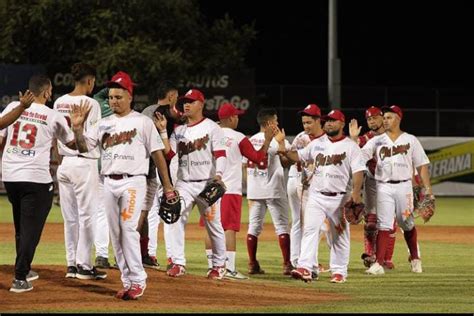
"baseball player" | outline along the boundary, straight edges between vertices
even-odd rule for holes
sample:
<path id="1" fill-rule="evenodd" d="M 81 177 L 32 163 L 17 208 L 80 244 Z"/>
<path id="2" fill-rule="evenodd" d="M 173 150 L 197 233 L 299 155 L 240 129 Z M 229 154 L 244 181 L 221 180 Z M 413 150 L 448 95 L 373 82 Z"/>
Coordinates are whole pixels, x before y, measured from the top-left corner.
<path id="1" fill-rule="evenodd" d="M 383 265 L 389 242 L 389 237 L 395 219 L 402 229 L 410 252 L 411 262 L 411 271 L 415 273 L 422 273 L 422 268 L 417 243 L 417 234 L 413 214 L 413 190 L 412 185 L 413 167 L 415 167 L 420 175 L 427 194 L 432 194 L 428 169 L 429 160 L 416 137 L 400 130 L 400 123 L 403 117 L 402 109 L 395 105 L 384 108 L 383 124 L 385 129 L 384 133 L 369 140 L 362 150 L 364 162 L 376 157 L 375 175 L 377 194 L 377 225 L 378 229 L 376 251 L 376 260 L 366 272 L 370 274 L 385 274 Z"/>
<path id="2" fill-rule="evenodd" d="M 249 279 L 235 269 L 236 246 L 236 233 L 240 231 L 241 217 L 242 191 L 242 159 L 245 157 L 254 163 L 259 164 L 262 160 L 267 159 L 266 154 L 273 137 L 273 129 L 269 126 L 265 129 L 264 136 L 264 142 L 259 151 L 254 149 L 253 145 L 245 135 L 235 130 L 239 122 L 239 116 L 246 112 L 237 109 L 230 103 L 223 103 L 218 110 L 218 117 L 220 121 L 220 125 L 224 132 L 226 149 L 227 163 L 227 167 L 223 177 L 227 190 L 221 200 L 221 220 L 225 232 L 226 242 L 226 253 L 227 259 L 226 266 L 227 272 L 224 278 L 238 280 Z M 209 236 L 206 236 L 206 252 L 209 268 L 212 268 L 212 259 L 213 255 Z M 204 226 L 204 220 L 201 216 L 200 224 Z"/>
<path id="3" fill-rule="evenodd" d="M 364 246 L 365 250 L 361 257 L 366 267 L 370 267 L 371 264 L 375 262 L 375 251 L 377 231 L 376 200 L 376 181 L 374 177 L 376 161 L 374 157 L 367 164 L 367 169 L 365 173 L 364 189 L 365 213 L 364 238 Z M 379 107 L 371 106 L 365 111 L 365 117 L 370 130 L 360 137 L 361 127 L 358 126 L 357 120 L 352 119 L 349 125 L 349 130 L 351 139 L 357 142 L 361 149 L 368 141 L 375 136 L 383 134 L 385 130 L 383 126 L 383 114 Z M 394 226 L 389 235 L 389 242 L 383 266 L 388 269 L 393 269 L 394 265 L 392 261 L 396 236 L 396 221 L 394 221 Z"/>
<path id="4" fill-rule="evenodd" d="M 100 158 L 98 161 L 99 179 L 97 195 L 98 199 L 97 210 L 95 213 L 95 217 L 94 242 L 96 254 L 95 265 L 98 268 L 102 268 L 107 269 L 112 267 L 108 260 L 109 254 L 109 242 L 110 244 L 109 228 L 106 216 L 103 196 L 104 177 L 100 173 Z M 99 103 L 101 111 L 101 117 L 104 118 L 114 114 L 108 103 L 108 98 L 109 88 L 105 87 L 94 95 L 94 99 Z M 119 268 L 115 264 L 113 267 Z"/>
<path id="5" fill-rule="evenodd" d="M 48 214 L 51 208 L 54 192 L 52 178 L 50 172 L 50 157 L 52 142 L 55 137 L 70 148 L 75 149 L 74 136 L 65 118 L 45 105 L 52 95 L 52 84 L 48 77 L 41 75 L 35 75 L 29 79 L 29 90 L 34 96 L 34 102 L 29 106 L 31 95 L 27 92 L 22 98 L 20 94 L 20 102 L 11 102 L 2 113 L 2 122 L 9 121 L 13 115 L 7 115 L 14 110 L 15 115 L 23 108 L 21 115 L 6 131 L 6 141 L 3 153 L 2 164 L 2 176 L 9 200 L 12 205 L 15 229 L 16 249 L 15 276 L 10 291 L 20 293 L 32 290 L 33 287 L 28 276 L 37 246 Z"/>
<path id="6" fill-rule="evenodd" d="M 249 224 L 247 238 L 247 248 L 249 257 L 248 270 L 248 274 L 263 274 L 265 270 L 262 270 L 256 257 L 258 241 L 258 237 L 261 233 L 267 208 L 270 212 L 278 239 L 283 258 L 283 274 L 289 276 L 293 267 L 290 260 L 290 250 L 289 219 L 288 214 L 289 206 L 285 188 L 284 177 L 284 169 L 277 153 L 278 147 L 278 143 L 273 139 L 267 152 L 267 159 L 265 159 L 258 164 L 243 159 L 247 169 L 247 197 L 251 203 L 249 210 Z M 267 125 L 274 126 L 278 126 L 278 118 L 275 109 L 261 109 L 257 115 L 257 120 L 260 126 L 260 132 L 251 137 L 250 141 L 255 149 L 260 149 L 265 141 L 264 131 Z M 287 140 L 285 144 L 289 149 L 290 145 Z"/>
<path id="7" fill-rule="evenodd" d="M 103 279 L 107 277 L 106 273 L 94 269 L 91 259 L 91 254 L 94 238 L 94 214 L 96 210 L 98 185 L 99 179 L 97 164 L 100 152 L 98 148 L 86 153 L 80 153 L 76 150 L 71 150 L 61 143 L 58 143 L 58 153 L 62 157 L 62 161 L 57 171 L 57 175 L 59 187 L 61 212 L 64 220 L 64 230 L 67 266 L 66 278 L 91 279 Z M 86 63 L 76 63 L 71 68 L 71 73 L 75 81 L 75 86 L 72 92 L 58 98 L 55 102 L 53 108 L 70 122 L 70 111 L 74 104 L 79 105 L 81 101 L 89 101 L 91 109 L 84 125 L 86 134 L 101 118 L 100 106 L 98 102 L 88 96 L 92 91 L 95 85 L 96 69 Z"/>
<path id="8" fill-rule="evenodd" d="M 178 107 L 181 107 L 188 123 L 177 127 L 169 138 L 172 149 L 168 155 L 169 159 L 176 153 L 178 157 L 178 178 L 176 186 L 182 198 L 182 209 L 181 216 L 177 222 L 169 225 L 166 240 L 171 260 L 167 274 L 172 277 L 179 277 L 185 274 L 185 268 L 186 262 L 184 249 L 185 235 L 185 227 L 194 204 L 197 204 L 200 213 L 205 219 L 205 226 L 211 240 L 213 256 L 213 268 L 207 272 L 207 277 L 211 279 L 222 279 L 226 273 L 225 262 L 226 258 L 225 237 L 221 222 L 220 205 L 220 199 L 210 207 L 201 199 L 197 199 L 198 195 L 205 187 L 208 181 L 214 179 L 221 182 L 226 166 L 226 151 L 224 134 L 221 128 L 213 121 L 203 116 L 204 96 L 199 90 L 191 89 L 178 101 Z"/>
<path id="9" fill-rule="evenodd" d="M 139 234 L 137 228 L 140 211 L 146 192 L 146 175 L 148 171 L 149 157 L 153 158 L 163 181 L 164 193 L 169 194 L 175 194 L 169 178 L 165 159 L 162 152 L 164 147 L 152 120 L 143 115 L 132 110 L 131 105 L 133 93 L 133 83 L 128 74 L 120 71 L 106 84 L 109 88 L 109 104 L 115 114 L 101 120 L 93 129 L 84 134 L 82 128 L 88 110 L 83 107 L 74 107 L 71 116 L 76 143 L 81 152 L 89 151 L 98 146 L 101 150 L 101 173 L 104 177 L 104 191 L 103 195 L 114 253 L 121 275 L 123 288 L 117 292 L 116 297 L 122 299 L 136 299 L 142 295 L 146 287 L 146 281 L 147 275 L 143 268 L 139 245 Z"/>
<path id="10" fill-rule="evenodd" d="M 291 238 L 291 261 L 293 266 L 297 267 L 298 259 L 300 254 L 303 224 L 304 208 L 307 202 L 308 192 L 309 185 L 312 177 L 312 164 L 305 164 L 303 161 L 296 164 L 291 165 L 288 176 L 287 190 L 289 203 L 292 215 Z M 312 141 L 319 138 L 325 134 L 321 127 L 320 118 L 322 113 L 316 104 L 310 104 L 297 113 L 300 115 L 304 130 L 295 137 L 291 146 L 290 150 L 296 151 L 304 148 Z M 325 233 L 327 241 L 329 239 L 327 235 L 328 229 L 328 225 L 322 225 L 320 239 Z M 319 271 L 323 272 L 327 271 L 319 264 Z"/>
<path id="11" fill-rule="evenodd" d="M 299 151 L 286 151 L 284 144 L 284 131 L 275 136 L 279 143 L 279 152 L 294 161 L 312 162 L 314 166 L 313 177 L 309 189 L 309 194 L 304 216 L 303 236 L 300 256 L 298 262 L 298 267 L 291 272 L 292 277 L 308 282 L 317 277 L 318 261 L 319 235 L 321 227 L 327 217 L 330 224 L 330 269 L 332 274 L 330 282 L 335 283 L 345 283 L 347 276 L 347 270 L 349 262 L 350 248 L 350 232 L 348 222 L 343 218 L 342 207 L 349 196 L 356 203 L 361 203 L 361 188 L 363 180 L 363 171 L 366 167 L 363 163 L 360 149 L 353 141 L 343 135 L 345 116 L 340 110 L 333 110 L 325 117 L 327 137 L 321 136 Z M 349 185 L 352 177 L 352 193 Z"/>

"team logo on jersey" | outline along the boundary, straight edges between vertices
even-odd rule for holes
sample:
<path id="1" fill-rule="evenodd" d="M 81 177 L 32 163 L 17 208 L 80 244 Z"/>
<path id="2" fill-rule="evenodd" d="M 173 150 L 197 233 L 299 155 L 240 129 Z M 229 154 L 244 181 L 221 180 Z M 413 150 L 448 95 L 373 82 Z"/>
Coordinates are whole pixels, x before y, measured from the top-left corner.
<path id="1" fill-rule="evenodd" d="M 383 160 L 388 157 L 394 156 L 399 154 L 403 154 L 405 155 L 407 154 L 409 149 L 410 149 L 410 143 L 406 144 L 391 147 L 387 147 L 385 146 L 380 149 L 379 156 L 381 160 Z"/>
<path id="2" fill-rule="evenodd" d="M 316 169 L 320 166 L 325 166 L 332 165 L 336 166 L 338 165 L 342 165 L 343 160 L 347 157 L 346 152 L 344 152 L 341 154 L 325 155 L 321 153 L 319 153 L 316 157 L 314 162 L 315 166 Z"/>
<path id="3" fill-rule="evenodd" d="M 187 142 L 187 143 L 179 141 L 178 146 L 177 145 L 178 151 L 178 156 L 179 158 L 183 156 L 191 153 L 197 150 L 199 150 L 197 151 L 204 149 L 204 151 L 207 147 L 207 143 L 209 142 L 209 137 L 207 133 L 204 137 L 200 138 L 197 139 L 192 142 Z"/>
<path id="4" fill-rule="evenodd" d="M 104 151 L 108 148 L 121 144 L 126 144 L 126 143 L 130 144 L 132 143 L 132 139 L 137 135 L 137 131 L 136 128 L 130 131 L 125 131 L 115 134 L 104 133 L 103 137 L 102 138 L 102 147 Z"/>

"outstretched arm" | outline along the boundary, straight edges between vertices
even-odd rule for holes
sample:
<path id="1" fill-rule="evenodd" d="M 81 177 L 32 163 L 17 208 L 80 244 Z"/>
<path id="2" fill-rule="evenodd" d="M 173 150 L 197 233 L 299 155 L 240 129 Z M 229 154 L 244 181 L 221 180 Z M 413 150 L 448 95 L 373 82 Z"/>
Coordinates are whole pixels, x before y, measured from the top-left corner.
<path id="1" fill-rule="evenodd" d="M 74 132 L 76 149 L 69 146 L 71 144 L 65 144 L 70 148 L 79 150 L 81 153 L 89 151 L 83 133 L 84 127 L 84 123 L 91 108 L 88 101 L 83 102 L 81 99 L 80 105 L 73 105 L 70 113 L 73 132 Z"/>
<path id="2" fill-rule="evenodd" d="M 29 108 L 33 102 L 34 101 L 34 97 L 33 93 L 28 90 L 26 90 L 24 95 L 20 90 L 19 95 L 20 104 L 11 111 L 7 113 L 2 117 L 0 119 L 0 129 L 6 128 L 7 127 L 18 119 L 25 109 Z"/>

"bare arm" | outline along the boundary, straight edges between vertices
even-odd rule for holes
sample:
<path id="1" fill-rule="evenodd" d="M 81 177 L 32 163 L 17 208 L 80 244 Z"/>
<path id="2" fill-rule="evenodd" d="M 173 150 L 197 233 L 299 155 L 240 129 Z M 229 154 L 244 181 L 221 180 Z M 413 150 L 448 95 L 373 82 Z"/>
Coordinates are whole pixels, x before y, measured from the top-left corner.
<path id="1" fill-rule="evenodd" d="M 425 195 L 433 195 L 430 180 L 430 176 L 428 168 L 428 163 L 417 168 L 417 170 L 422 180 L 423 185 L 425 189 Z"/>
<path id="2" fill-rule="evenodd" d="M 75 144 L 73 141 L 65 145 L 72 149 L 77 149 L 80 153 L 88 152 L 89 150 L 85 141 L 83 133 L 84 128 L 84 124 L 88 114 L 91 108 L 88 101 L 83 102 L 82 99 L 80 105 L 73 105 L 70 113 L 72 126 L 75 138 Z"/>
<path id="3" fill-rule="evenodd" d="M 26 90 L 24 96 L 20 91 L 19 94 L 20 104 L 11 111 L 6 114 L 2 117 L 0 119 L 0 129 L 6 128 L 8 126 L 14 122 L 20 117 L 24 110 L 30 107 L 34 100 L 34 95 L 28 90 Z"/>
<path id="4" fill-rule="evenodd" d="M 350 138 L 354 141 L 359 145 L 359 137 L 361 130 L 362 126 L 359 127 L 356 119 L 352 119 L 349 124 L 349 130 Z"/>
<path id="5" fill-rule="evenodd" d="M 284 129 L 279 129 L 277 126 L 273 127 L 275 131 L 275 135 L 274 137 L 276 141 L 277 141 L 279 146 L 278 153 L 282 158 L 282 156 L 287 159 L 285 160 L 281 160 L 282 164 L 287 163 L 290 165 L 295 162 L 299 162 L 300 160 L 297 151 L 290 151 L 286 150 L 285 141 L 285 133 Z"/>
<path id="6" fill-rule="evenodd" d="M 167 164 L 162 150 L 157 150 L 153 152 L 152 151 L 151 155 L 156 167 L 157 167 L 163 187 L 164 192 L 170 192 L 174 190 L 169 176 Z"/>
<path id="7" fill-rule="evenodd" d="M 164 149 L 164 154 L 167 155 L 171 150 L 171 148 L 167 133 L 167 128 L 166 130 L 167 124 L 167 120 L 165 116 L 160 113 L 156 112 L 154 117 L 153 120 L 155 125 L 158 130 L 163 143 L 165 148 Z"/>
<path id="8" fill-rule="evenodd" d="M 361 203 L 362 200 L 361 195 L 361 190 L 363 182 L 363 171 L 359 171 L 355 173 L 354 172 L 352 176 L 353 184 L 353 188 L 351 196 L 353 201 L 356 203 Z"/>

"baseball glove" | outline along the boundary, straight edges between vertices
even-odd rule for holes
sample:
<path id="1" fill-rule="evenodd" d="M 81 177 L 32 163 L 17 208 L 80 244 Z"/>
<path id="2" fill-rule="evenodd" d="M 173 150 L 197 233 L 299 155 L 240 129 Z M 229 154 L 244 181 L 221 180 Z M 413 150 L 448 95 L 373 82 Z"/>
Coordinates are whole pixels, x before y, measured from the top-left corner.
<path id="1" fill-rule="evenodd" d="M 424 223 L 428 222 L 434 214 L 435 210 L 435 199 L 433 195 L 425 195 L 423 199 L 419 204 L 417 208 L 414 209 L 414 213 L 418 215 L 415 217 L 421 217 L 424 221 Z"/>
<path id="2" fill-rule="evenodd" d="M 212 180 L 208 182 L 203 190 L 198 196 L 202 199 L 210 206 L 212 205 L 225 194 L 226 190 L 225 186 L 222 182 L 215 179 Z"/>
<path id="3" fill-rule="evenodd" d="M 162 194 L 160 201 L 159 215 L 165 223 L 170 224 L 175 223 L 179 218 L 181 214 L 181 205 L 179 192 L 175 190 Z"/>
<path id="4" fill-rule="evenodd" d="M 356 224 L 360 223 L 363 218 L 365 205 L 362 203 L 356 203 L 351 199 L 345 203 L 343 207 L 343 211 L 344 217 L 350 224 Z"/>

